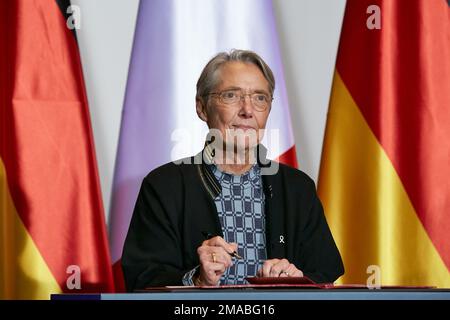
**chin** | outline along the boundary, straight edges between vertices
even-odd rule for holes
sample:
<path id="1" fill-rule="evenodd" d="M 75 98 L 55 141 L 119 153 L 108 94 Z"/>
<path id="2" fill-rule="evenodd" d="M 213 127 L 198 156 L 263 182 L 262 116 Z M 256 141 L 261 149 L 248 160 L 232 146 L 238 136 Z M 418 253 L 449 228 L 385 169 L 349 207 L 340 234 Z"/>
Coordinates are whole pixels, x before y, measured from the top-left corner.
<path id="1" fill-rule="evenodd" d="M 246 141 L 238 141 L 236 144 L 236 141 L 235 141 L 233 146 L 233 143 L 229 144 L 227 142 L 227 146 L 231 147 L 234 146 L 234 150 L 237 152 L 247 152 L 256 148 L 258 144 L 258 141 L 250 141 L 247 139 L 244 140 Z"/>

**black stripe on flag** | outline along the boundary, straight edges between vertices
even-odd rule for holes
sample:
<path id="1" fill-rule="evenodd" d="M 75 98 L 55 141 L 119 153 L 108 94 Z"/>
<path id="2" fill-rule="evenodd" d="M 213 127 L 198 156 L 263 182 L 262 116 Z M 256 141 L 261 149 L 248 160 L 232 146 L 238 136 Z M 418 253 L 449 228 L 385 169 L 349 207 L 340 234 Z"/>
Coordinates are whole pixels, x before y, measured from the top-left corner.
<path id="1" fill-rule="evenodd" d="M 72 6 L 71 5 L 71 1 L 69 0 L 55 0 L 60 10 L 64 17 L 66 22 L 68 21 L 68 20 L 71 16 L 72 15 L 67 12 L 68 7 Z M 76 30 L 74 29 L 71 30 L 75 38 L 76 38 Z"/>

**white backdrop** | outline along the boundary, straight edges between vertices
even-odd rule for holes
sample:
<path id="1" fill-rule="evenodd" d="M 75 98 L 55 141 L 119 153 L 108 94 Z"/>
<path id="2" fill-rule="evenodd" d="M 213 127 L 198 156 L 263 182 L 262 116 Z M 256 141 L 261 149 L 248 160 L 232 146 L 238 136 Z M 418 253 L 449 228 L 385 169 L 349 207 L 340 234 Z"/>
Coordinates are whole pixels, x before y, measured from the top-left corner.
<path id="1" fill-rule="evenodd" d="M 317 182 L 326 116 L 337 49 L 345 4 L 345 0 L 273 0 L 283 61 L 295 140 L 300 168 L 308 174 Z M 81 8 L 81 29 L 77 31 L 94 134 L 104 204 L 108 220 L 115 159 L 120 127 L 121 113 L 123 104 L 139 0 L 72 0 L 73 4 Z"/>

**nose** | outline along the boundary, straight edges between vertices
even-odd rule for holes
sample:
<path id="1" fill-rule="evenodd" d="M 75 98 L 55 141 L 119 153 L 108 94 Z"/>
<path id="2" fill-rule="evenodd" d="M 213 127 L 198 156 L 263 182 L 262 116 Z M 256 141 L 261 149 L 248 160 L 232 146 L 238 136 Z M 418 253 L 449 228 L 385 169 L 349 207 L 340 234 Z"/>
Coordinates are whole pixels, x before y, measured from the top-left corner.
<path id="1" fill-rule="evenodd" d="M 241 108 L 239 114 L 240 116 L 245 118 L 249 118 L 253 117 L 253 107 L 250 95 L 243 95 L 241 98 Z"/>

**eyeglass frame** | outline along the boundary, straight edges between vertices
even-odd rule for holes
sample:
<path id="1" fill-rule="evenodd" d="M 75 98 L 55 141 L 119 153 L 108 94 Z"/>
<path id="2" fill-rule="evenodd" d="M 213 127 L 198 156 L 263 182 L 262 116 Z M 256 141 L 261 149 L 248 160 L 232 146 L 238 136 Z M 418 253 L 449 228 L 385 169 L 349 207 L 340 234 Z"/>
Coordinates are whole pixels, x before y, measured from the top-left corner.
<path id="1" fill-rule="evenodd" d="M 275 98 L 271 95 L 267 95 L 268 101 L 266 107 L 263 109 L 258 109 L 252 99 L 252 95 L 257 94 L 261 94 L 266 95 L 265 93 L 258 92 L 244 93 L 242 89 L 238 88 L 234 88 L 236 89 L 228 89 L 216 92 L 211 92 L 203 96 L 209 96 L 211 95 L 218 96 L 220 102 L 227 105 L 231 105 L 235 103 L 228 103 L 224 102 L 222 96 L 221 96 L 224 92 L 231 91 L 239 91 L 241 92 L 239 101 L 237 102 L 245 101 L 245 97 L 248 96 L 250 97 L 250 100 L 252 104 L 256 111 L 261 112 L 263 112 L 267 110 L 274 99 Z"/>

